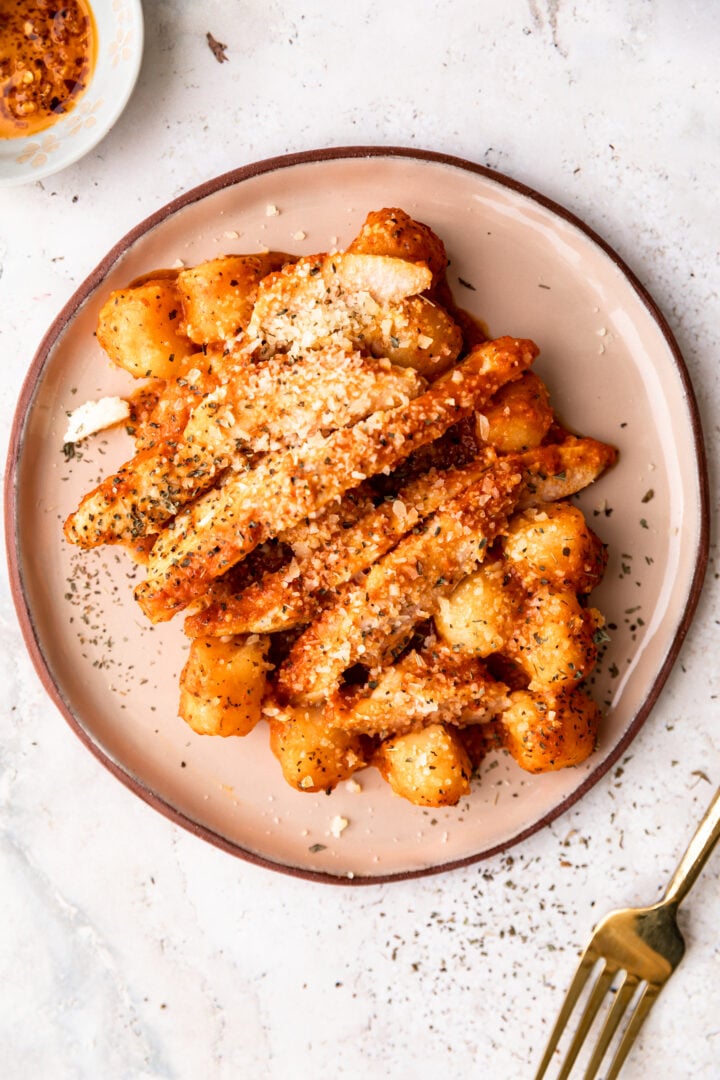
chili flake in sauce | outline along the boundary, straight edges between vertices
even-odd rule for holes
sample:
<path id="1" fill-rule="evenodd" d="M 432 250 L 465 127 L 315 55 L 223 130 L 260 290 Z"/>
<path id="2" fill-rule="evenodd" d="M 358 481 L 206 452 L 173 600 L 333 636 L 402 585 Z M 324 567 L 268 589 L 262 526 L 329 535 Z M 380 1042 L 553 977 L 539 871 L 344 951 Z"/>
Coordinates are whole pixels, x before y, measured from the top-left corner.
<path id="1" fill-rule="evenodd" d="M 95 63 L 97 48 L 95 25 L 89 5 L 82 0 L 2 0 L 0 9 L 0 138 L 20 137 L 44 130 L 70 110 L 87 87 Z"/>

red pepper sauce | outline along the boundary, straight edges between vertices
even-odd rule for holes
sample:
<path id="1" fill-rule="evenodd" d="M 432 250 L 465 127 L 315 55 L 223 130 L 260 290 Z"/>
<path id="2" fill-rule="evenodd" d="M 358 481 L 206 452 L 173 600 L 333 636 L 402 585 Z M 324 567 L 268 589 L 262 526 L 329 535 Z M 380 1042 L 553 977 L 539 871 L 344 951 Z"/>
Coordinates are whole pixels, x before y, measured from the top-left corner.
<path id="1" fill-rule="evenodd" d="M 70 110 L 87 87 L 95 64 L 97 49 L 97 34 L 89 4 L 81 0 L 0 0 L 0 138 L 17 138 L 45 130 Z"/>

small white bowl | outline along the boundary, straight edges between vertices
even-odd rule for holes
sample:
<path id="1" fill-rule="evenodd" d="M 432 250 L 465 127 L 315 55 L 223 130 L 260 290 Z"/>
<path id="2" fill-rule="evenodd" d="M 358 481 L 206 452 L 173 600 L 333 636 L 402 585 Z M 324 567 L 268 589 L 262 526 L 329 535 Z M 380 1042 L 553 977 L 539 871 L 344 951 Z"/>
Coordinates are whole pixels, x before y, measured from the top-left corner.
<path id="1" fill-rule="evenodd" d="M 0 139 L 0 187 L 32 182 L 57 172 L 75 162 L 98 144 L 120 116 L 132 92 L 139 72 L 143 48 L 143 18 L 140 0 L 89 0 L 97 28 L 97 59 L 89 86 L 77 103 L 68 113 L 45 130 L 25 137 Z"/>

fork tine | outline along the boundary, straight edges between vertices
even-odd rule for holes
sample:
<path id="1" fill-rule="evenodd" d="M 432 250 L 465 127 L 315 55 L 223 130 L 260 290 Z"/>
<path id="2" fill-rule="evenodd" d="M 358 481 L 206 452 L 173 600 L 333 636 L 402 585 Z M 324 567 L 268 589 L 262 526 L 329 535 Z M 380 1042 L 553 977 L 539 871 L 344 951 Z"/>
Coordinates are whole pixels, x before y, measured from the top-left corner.
<path id="1" fill-rule="evenodd" d="M 582 955 L 574 977 L 566 995 L 555 1025 L 551 1034 L 541 1063 L 535 1076 L 535 1080 L 542 1080 L 547 1070 L 569 1017 L 577 1002 L 579 996 L 593 969 L 600 956 L 588 947 Z"/>
<path id="2" fill-rule="evenodd" d="M 616 1080 L 621 1068 L 638 1033 L 651 1008 L 658 996 L 660 989 L 659 987 L 646 984 L 638 1000 L 628 1025 L 624 1033 L 609 1070 L 605 1076 L 605 1080 Z"/>
<path id="3" fill-rule="evenodd" d="M 606 964 L 598 975 L 579 1021 L 572 1041 L 566 1054 L 565 1059 L 557 1080 L 567 1080 L 570 1074 L 580 1050 L 602 1003 L 618 970 L 617 966 Z"/>
<path id="4" fill-rule="evenodd" d="M 626 977 L 616 993 L 612 1008 L 608 1014 L 591 1058 L 586 1069 L 584 1080 L 595 1080 L 596 1076 L 611 1040 L 637 988 L 639 981 L 636 977 L 626 973 Z"/>

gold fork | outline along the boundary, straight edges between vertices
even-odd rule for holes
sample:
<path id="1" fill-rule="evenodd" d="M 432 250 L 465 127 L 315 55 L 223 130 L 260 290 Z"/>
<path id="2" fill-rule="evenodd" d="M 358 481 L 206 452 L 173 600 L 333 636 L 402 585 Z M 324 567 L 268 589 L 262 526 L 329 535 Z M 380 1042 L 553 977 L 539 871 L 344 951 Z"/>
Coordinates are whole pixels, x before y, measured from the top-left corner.
<path id="1" fill-rule="evenodd" d="M 594 1080 L 614 1036 L 630 1004 L 635 1003 L 604 1080 L 615 1080 L 648 1012 L 684 954 L 685 944 L 676 922 L 677 909 L 697 878 L 720 836 L 720 790 L 718 790 L 679 864 L 661 901 L 649 907 L 618 910 L 607 915 L 597 926 L 581 957 L 578 969 L 566 996 L 535 1079 L 544 1077 L 565 1028 L 583 988 L 594 970 L 599 969 L 557 1079 L 564 1080 L 568 1077 L 604 1000 L 619 975 L 621 981 L 615 988 L 613 1004 L 606 1017 L 583 1079 Z"/>

